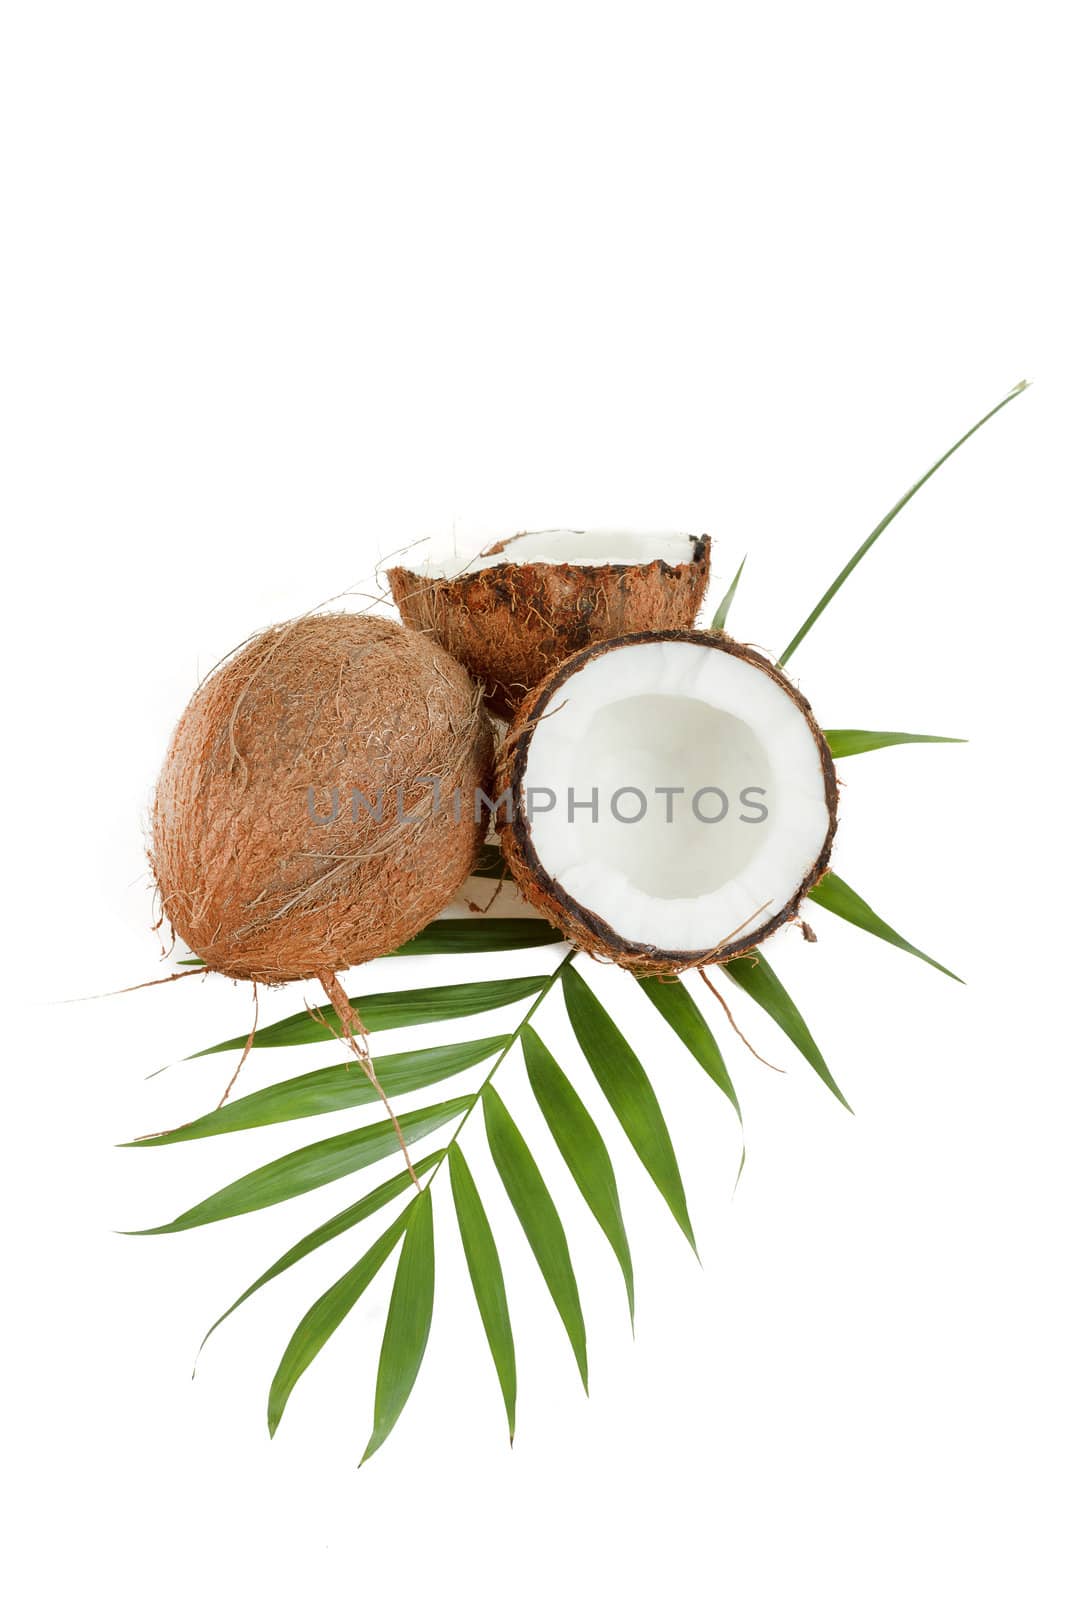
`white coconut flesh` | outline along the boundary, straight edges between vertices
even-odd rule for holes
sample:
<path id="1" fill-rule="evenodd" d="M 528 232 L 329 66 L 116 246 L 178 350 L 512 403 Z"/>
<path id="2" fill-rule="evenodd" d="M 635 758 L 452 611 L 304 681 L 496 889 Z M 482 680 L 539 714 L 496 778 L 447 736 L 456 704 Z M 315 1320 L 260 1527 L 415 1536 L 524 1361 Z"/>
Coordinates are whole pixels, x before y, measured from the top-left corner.
<path id="1" fill-rule="evenodd" d="M 706 952 L 755 933 L 791 903 L 823 850 L 831 823 L 821 749 L 803 711 L 783 687 L 759 667 L 723 650 L 677 640 L 640 642 L 595 656 L 563 680 L 542 710 L 529 741 L 521 794 L 531 852 L 549 878 L 625 943 L 674 952 Z M 585 805 L 597 791 L 597 816 Z"/>
<path id="2" fill-rule="evenodd" d="M 505 541 L 503 548 L 493 554 L 428 556 L 417 570 L 420 575 L 431 579 L 456 577 L 507 564 L 567 564 L 581 566 L 640 566 L 662 561 L 671 566 L 687 564 L 694 559 L 694 537 L 680 533 L 643 533 L 603 530 L 546 530 L 522 534 Z"/>

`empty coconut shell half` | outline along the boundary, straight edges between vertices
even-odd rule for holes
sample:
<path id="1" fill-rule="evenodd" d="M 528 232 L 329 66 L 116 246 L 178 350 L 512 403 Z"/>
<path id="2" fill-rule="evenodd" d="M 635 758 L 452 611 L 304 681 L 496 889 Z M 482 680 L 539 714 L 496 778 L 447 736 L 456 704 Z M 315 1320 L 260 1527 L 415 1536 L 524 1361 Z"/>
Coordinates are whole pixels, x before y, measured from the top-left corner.
<path id="1" fill-rule="evenodd" d="M 579 948 L 639 972 L 666 974 L 725 960 L 747 951 L 796 915 L 801 900 L 827 870 L 836 825 L 837 785 L 829 749 L 806 700 L 770 660 L 723 635 L 670 629 L 595 644 L 571 656 L 525 699 L 498 758 L 498 828 L 509 869 L 525 897 Z"/>
<path id="2" fill-rule="evenodd" d="M 491 546 L 474 559 L 425 563 L 421 569 L 393 568 L 386 574 L 404 622 L 438 642 L 485 686 L 488 709 L 508 720 L 524 696 L 567 656 L 588 645 L 652 629 L 692 627 L 709 581 L 709 536 L 554 530 L 519 534 Z"/>

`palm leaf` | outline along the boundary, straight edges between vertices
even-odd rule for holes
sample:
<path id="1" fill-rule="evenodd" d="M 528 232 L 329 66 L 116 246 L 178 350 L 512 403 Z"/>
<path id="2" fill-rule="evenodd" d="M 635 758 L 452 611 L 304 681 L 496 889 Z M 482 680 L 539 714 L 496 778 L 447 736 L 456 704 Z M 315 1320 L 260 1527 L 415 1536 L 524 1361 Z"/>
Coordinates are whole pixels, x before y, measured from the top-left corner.
<path id="1" fill-rule="evenodd" d="M 411 940 L 392 952 L 391 956 L 442 955 L 510 951 L 566 942 L 563 935 L 549 923 L 537 917 L 472 917 L 441 918 L 430 924 Z"/>
<path id="2" fill-rule="evenodd" d="M 719 632 L 724 631 L 729 614 L 747 558 L 747 555 L 742 561 L 733 579 L 723 597 L 715 613 L 710 626 L 710 631 Z"/>
<path id="3" fill-rule="evenodd" d="M 604 1140 L 573 1086 L 534 1030 L 525 1026 L 521 1035 L 524 1058 L 531 1087 L 562 1157 L 615 1254 L 624 1278 L 631 1323 L 634 1318 L 634 1287 L 632 1262 L 612 1163 Z"/>
<path id="4" fill-rule="evenodd" d="M 784 666 L 856 567 L 900 512 L 933 475 L 982 427 L 1029 386 L 1024 380 L 975 424 L 940 457 L 896 503 L 852 556 L 797 631 L 779 659 L 779 665 Z"/>
<path id="5" fill-rule="evenodd" d="M 918 958 L 957 982 L 964 982 L 955 973 L 913 945 L 893 929 L 848 885 L 834 873 L 828 872 L 817 886 L 809 891 L 809 900 L 857 927 Z"/>
<path id="6" fill-rule="evenodd" d="M 797 1008 L 764 956 L 757 959 L 741 956 L 725 963 L 725 969 L 732 980 L 771 1016 L 845 1108 L 851 1112 L 851 1107 L 836 1082 Z"/>
<path id="7" fill-rule="evenodd" d="M 249 1286 L 209 1328 L 201 1343 L 201 1350 L 213 1332 L 241 1305 L 257 1291 L 314 1250 L 361 1222 L 412 1187 L 410 1175 L 406 1168 L 357 1202 L 315 1229 L 287 1251 Z M 421 1178 L 444 1159 L 444 1149 L 414 1162 L 414 1170 Z"/>
<path id="8" fill-rule="evenodd" d="M 585 1325 L 568 1245 L 560 1217 L 528 1146 L 492 1084 L 483 1091 L 483 1111 L 487 1137 L 493 1160 L 567 1332 L 584 1387 L 588 1393 L 588 1374 Z"/>
<path id="9" fill-rule="evenodd" d="M 832 756 L 836 760 L 901 744 L 962 743 L 967 740 L 943 736 L 849 729 L 823 730 Z"/>
<path id="10" fill-rule="evenodd" d="M 254 1211 L 281 1202 L 362 1169 L 396 1151 L 397 1139 L 391 1121 L 385 1120 L 359 1129 L 343 1133 L 287 1154 L 224 1187 L 166 1225 L 130 1232 L 142 1235 L 168 1234 Z M 403 1114 L 398 1119 L 407 1145 L 419 1141 L 472 1106 L 474 1097 L 466 1096 Z"/>
<path id="11" fill-rule="evenodd" d="M 377 1091 L 355 1060 L 292 1078 L 242 1097 L 171 1131 L 129 1142 L 124 1148 L 148 1148 L 305 1118 L 378 1101 Z M 508 1036 L 496 1036 L 466 1043 L 450 1044 L 375 1058 L 376 1075 L 390 1099 L 435 1085 L 500 1052 L 508 1042 Z"/>
<path id="12" fill-rule="evenodd" d="M 474 915 L 437 919 L 404 944 L 387 954 L 383 959 L 397 956 L 501 951 L 561 942 L 564 937 L 542 920 L 535 917 L 509 918 L 485 918 Z M 497 879 L 509 877 L 499 846 L 485 845 L 483 854 L 470 876 Z M 177 964 L 184 967 L 199 967 L 205 965 L 200 957 L 182 958 Z"/>
<path id="13" fill-rule="evenodd" d="M 640 987 L 704 1070 L 731 1103 L 741 1123 L 742 1117 L 740 1105 L 722 1054 L 706 1020 L 681 980 L 673 981 L 652 977 L 637 980 Z"/>
<path id="14" fill-rule="evenodd" d="M 413 1203 L 394 1221 L 356 1264 L 316 1301 L 298 1324 L 284 1352 L 271 1385 L 268 1401 L 268 1426 L 270 1434 L 274 1435 L 295 1384 L 325 1343 L 356 1303 L 388 1258 L 406 1227 Z"/>
<path id="15" fill-rule="evenodd" d="M 651 1083 L 633 1050 L 588 986 L 572 966 L 563 972 L 563 989 L 567 1010 L 576 1038 L 599 1085 L 643 1165 L 663 1197 L 694 1251 L 696 1246 L 680 1172 L 670 1136 Z"/>
<path id="16" fill-rule="evenodd" d="M 527 977 L 448 985 L 350 998 L 368 1034 L 430 1022 L 450 1020 L 506 1006 L 544 989 L 548 980 L 543 974 Z M 321 1022 L 304 1010 L 255 1032 L 255 1048 L 303 1045 L 322 1041 L 329 1035 Z M 246 1046 L 248 1036 L 239 1035 L 197 1052 L 188 1060 Z M 332 1006 L 322 1005 L 320 1013 L 325 1023 L 339 1034 L 343 1028 Z"/>
<path id="17" fill-rule="evenodd" d="M 388 1437 L 408 1400 L 423 1359 L 432 1319 L 435 1279 L 434 1243 L 431 1192 L 426 1188 L 408 1208 L 408 1220 L 382 1341 L 376 1389 L 373 1430 L 360 1463 L 365 1462 Z"/>
<path id="18" fill-rule="evenodd" d="M 461 1239 L 476 1300 L 505 1404 L 510 1440 L 514 1440 L 517 1384 L 514 1344 L 505 1286 L 496 1244 L 483 1206 L 468 1165 L 458 1145 L 453 1142 L 448 1153 L 449 1174 Z"/>

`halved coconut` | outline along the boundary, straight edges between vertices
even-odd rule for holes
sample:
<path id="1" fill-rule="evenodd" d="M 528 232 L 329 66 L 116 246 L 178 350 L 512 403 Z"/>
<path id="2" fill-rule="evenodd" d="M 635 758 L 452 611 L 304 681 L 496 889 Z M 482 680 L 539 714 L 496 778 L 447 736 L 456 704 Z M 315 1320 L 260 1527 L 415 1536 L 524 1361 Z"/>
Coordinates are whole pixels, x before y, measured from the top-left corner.
<path id="1" fill-rule="evenodd" d="M 386 574 L 404 622 L 434 639 L 485 685 L 488 708 L 507 719 L 525 695 L 568 655 L 589 644 L 651 629 L 691 627 L 709 581 L 709 536 L 555 530 L 520 534 L 495 544 L 472 560 L 427 561 L 418 571 L 395 566 Z"/>
<path id="2" fill-rule="evenodd" d="M 660 630 L 594 645 L 566 659 L 523 703 L 498 761 L 499 824 L 504 855 L 520 890 L 578 947 L 639 971 L 667 973 L 725 960 L 748 950 L 796 915 L 800 901 L 827 870 L 836 823 L 837 787 L 830 751 L 805 699 L 777 668 L 757 652 L 720 634 Z"/>

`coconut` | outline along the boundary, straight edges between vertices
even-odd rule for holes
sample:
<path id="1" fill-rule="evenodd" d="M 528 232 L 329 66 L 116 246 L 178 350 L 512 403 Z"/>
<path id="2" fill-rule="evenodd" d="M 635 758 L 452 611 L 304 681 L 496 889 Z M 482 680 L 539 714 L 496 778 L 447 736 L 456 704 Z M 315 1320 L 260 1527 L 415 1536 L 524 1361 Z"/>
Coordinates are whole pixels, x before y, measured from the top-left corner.
<path id="1" fill-rule="evenodd" d="M 640 972 L 666 974 L 723 961 L 751 949 L 796 915 L 801 901 L 828 868 L 837 815 L 837 785 L 829 749 L 805 698 L 768 659 L 722 634 L 662 630 L 595 644 L 571 656 L 523 701 L 498 761 L 498 823 L 504 855 L 517 885 L 530 902 L 580 949 Z"/>
<path id="2" fill-rule="evenodd" d="M 468 875 L 486 827 L 475 792 L 488 781 L 492 758 L 491 725 L 467 671 L 430 640 L 387 619 L 346 614 L 311 615 L 261 633 L 212 673 L 197 691 L 178 724 L 157 787 L 150 854 L 164 918 L 210 970 L 269 984 L 330 975 L 395 949 L 433 919 Z"/>
<path id="3" fill-rule="evenodd" d="M 674 534 L 636 534 L 556 530 L 520 534 L 494 544 L 473 561 L 427 561 L 418 571 L 396 566 L 386 574 L 404 622 L 437 641 L 485 685 L 487 705 L 497 715 L 508 719 L 524 696 L 567 656 L 590 644 L 646 630 L 691 627 L 702 602 L 709 575 L 709 538 Z"/>

